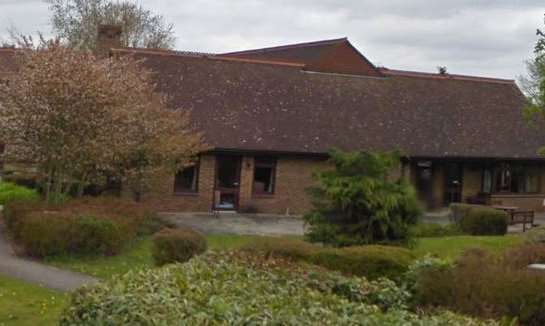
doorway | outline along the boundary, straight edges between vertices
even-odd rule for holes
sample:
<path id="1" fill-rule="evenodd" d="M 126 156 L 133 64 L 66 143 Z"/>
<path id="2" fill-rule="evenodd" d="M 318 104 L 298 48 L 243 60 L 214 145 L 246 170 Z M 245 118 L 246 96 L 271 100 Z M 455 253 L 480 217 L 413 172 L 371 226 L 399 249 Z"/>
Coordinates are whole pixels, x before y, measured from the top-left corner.
<path id="1" fill-rule="evenodd" d="M 446 163 L 445 166 L 445 185 L 444 202 L 445 206 L 449 206 L 452 203 L 458 203 L 462 201 L 462 189 L 463 169 L 462 164 L 458 163 Z"/>
<path id="2" fill-rule="evenodd" d="M 216 172 L 214 198 L 214 210 L 238 210 L 239 202 L 240 183 L 241 161 L 241 156 L 231 155 L 218 155 L 216 158 Z"/>
<path id="3" fill-rule="evenodd" d="M 419 162 L 416 167 L 416 185 L 418 198 L 428 209 L 435 208 L 435 204 L 433 196 L 433 170 L 431 162 Z"/>

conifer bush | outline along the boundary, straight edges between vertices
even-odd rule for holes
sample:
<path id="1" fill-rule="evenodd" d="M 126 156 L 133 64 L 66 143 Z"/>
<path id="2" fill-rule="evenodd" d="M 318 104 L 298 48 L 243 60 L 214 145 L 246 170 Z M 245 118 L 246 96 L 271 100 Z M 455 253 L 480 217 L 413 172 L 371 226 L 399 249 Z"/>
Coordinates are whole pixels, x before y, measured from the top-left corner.
<path id="1" fill-rule="evenodd" d="M 312 242 L 317 242 L 337 246 L 344 246 L 393 242 L 406 244 L 409 240 L 409 227 L 416 223 L 421 212 L 414 189 L 404 177 L 394 177 L 392 172 L 399 171 L 400 160 L 398 155 L 394 153 L 383 153 L 357 152 L 349 153 L 333 150 L 330 154 L 330 161 L 334 169 L 314 173 L 318 186 L 308 189 L 312 198 L 313 209 L 303 217 L 310 227 L 305 237 Z"/>

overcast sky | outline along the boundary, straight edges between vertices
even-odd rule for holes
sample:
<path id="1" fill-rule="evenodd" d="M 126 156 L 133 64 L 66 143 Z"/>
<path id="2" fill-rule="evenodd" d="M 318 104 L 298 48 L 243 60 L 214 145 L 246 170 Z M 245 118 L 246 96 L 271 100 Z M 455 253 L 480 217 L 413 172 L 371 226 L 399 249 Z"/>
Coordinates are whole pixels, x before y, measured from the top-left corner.
<path id="1" fill-rule="evenodd" d="M 435 72 L 437 66 L 447 66 L 449 72 L 507 78 L 515 78 L 525 71 L 524 60 L 530 58 L 536 38 L 535 29 L 543 26 L 544 0 L 363 0 L 232 0 L 139 0 L 143 5 L 164 16 L 175 25 L 178 49 L 209 52 L 223 52 L 291 43 L 342 37 L 346 36 L 355 46 L 375 64 L 392 68 Z M 49 31 L 48 8 L 41 0 L 0 0 L 0 36 L 8 26 L 13 25 L 27 34 L 37 30 Z"/>

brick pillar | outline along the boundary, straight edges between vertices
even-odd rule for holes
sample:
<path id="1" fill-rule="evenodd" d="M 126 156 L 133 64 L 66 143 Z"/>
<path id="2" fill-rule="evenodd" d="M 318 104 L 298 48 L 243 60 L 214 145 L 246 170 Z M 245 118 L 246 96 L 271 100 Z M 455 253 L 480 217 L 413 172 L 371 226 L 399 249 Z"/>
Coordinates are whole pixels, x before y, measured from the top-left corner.
<path id="1" fill-rule="evenodd" d="M 214 196 L 215 177 L 216 161 L 214 155 L 203 155 L 200 157 L 199 168 L 198 190 L 199 198 L 199 206 L 201 209 L 206 211 L 211 210 L 213 204 Z"/>

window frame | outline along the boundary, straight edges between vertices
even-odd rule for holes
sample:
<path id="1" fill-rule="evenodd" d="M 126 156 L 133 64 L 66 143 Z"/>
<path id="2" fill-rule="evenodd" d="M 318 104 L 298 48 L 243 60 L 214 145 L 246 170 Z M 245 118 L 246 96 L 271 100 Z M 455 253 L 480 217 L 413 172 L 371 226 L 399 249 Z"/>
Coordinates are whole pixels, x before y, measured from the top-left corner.
<path id="1" fill-rule="evenodd" d="M 277 170 L 278 160 L 276 157 L 264 156 L 255 156 L 254 159 L 252 179 L 252 197 L 271 197 L 275 195 L 276 191 L 276 186 Z M 270 168 L 272 176 L 271 177 L 272 188 L 270 192 L 266 191 L 262 192 L 258 191 L 255 186 L 256 179 L 255 178 L 257 168 Z"/>
<path id="2" fill-rule="evenodd" d="M 503 162 L 492 166 L 483 167 L 482 173 L 481 192 L 496 195 L 508 194 L 506 195 L 531 195 L 540 194 L 542 189 L 542 177 L 538 171 L 535 170 L 539 167 L 528 164 L 520 164 Z M 532 177 L 537 177 L 537 187 L 536 191 L 525 191 L 521 192 L 513 190 L 515 177 L 519 183 L 520 182 L 519 177 L 523 182 Z M 486 171 L 491 172 L 491 187 L 490 192 L 485 192 L 484 184 Z M 505 178 L 509 178 L 508 189 L 498 189 L 499 176 L 504 176 Z M 520 173 L 519 169 L 522 169 L 523 173 Z"/>
<path id="3" fill-rule="evenodd" d="M 200 160 L 196 159 L 198 160 L 195 160 L 194 164 L 185 168 L 181 169 L 177 171 L 174 177 L 174 181 L 173 190 L 174 195 L 197 195 L 199 192 L 199 184 L 200 164 Z M 191 182 L 195 184 L 195 189 L 182 188 L 178 188 L 177 185 L 178 175 L 182 173 L 186 169 L 190 168 L 194 169 L 193 182 Z"/>

